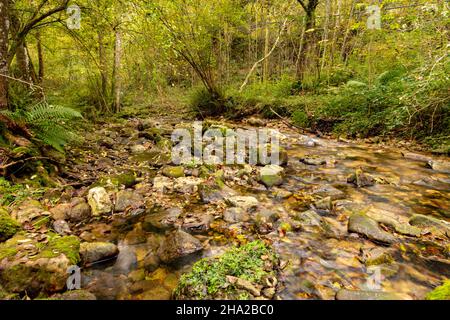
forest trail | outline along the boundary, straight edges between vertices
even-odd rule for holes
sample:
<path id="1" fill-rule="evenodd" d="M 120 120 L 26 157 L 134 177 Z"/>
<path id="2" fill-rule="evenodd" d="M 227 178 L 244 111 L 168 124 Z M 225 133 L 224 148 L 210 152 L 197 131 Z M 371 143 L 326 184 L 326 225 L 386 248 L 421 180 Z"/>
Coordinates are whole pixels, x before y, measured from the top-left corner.
<path id="1" fill-rule="evenodd" d="M 288 154 L 282 185 L 267 188 L 259 182 L 259 168 L 255 166 L 184 166 L 182 172 L 170 166 L 170 136 L 175 128 L 188 127 L 192 124 L 160 113 L 157 117 L 120 119 L 113 123 L 99 123 L 93 132 L 87 133 L 83 145 L 68 149 L 66 168 L 61 174 L 71 186 L 58 195 L 58 204 L 49 209 L 55 221 L 62 215 L 68 222 L 63 227 L 52 225 L 57 232 L 76 235 L 80 240 L 97 244 L 88 249 L 96 257 L 82 269 L 82 288 L 100 299 L 170 299 L 182 273 L 189 271 L 194 261 L 224 252 L 234 244 L 246 242 L 250 239 L 264 239 L 273 244 L 284 265 L 279 278 L 281 285 L 276 295 L 284 299 L 334 299 L 336 295 L 346 299 L 373 298 L 382 289 L 381 298 L 421 299 L 445 277 L 449 277 L 449 249 L 450 173 L 434 170 L 426 163 L 433 160 L 430 156 L 400 151 L 392 147 L 339 141 L 300 134 L 279 121 L 248 121 L 244 123 L 215 122 L 228 128 L 249 127 L 249 122 L 280 130 L 281 141 Z M 91 189 L 99 186 L 104 187 L 112 201 L 113 214 L 84 215 L 83 210 L 74 213 L 73 208 L 83 204 Z M 118 248 L 107 250 L 100 243 L 116 243 Z M 48 227 L 33 231 L 43 235 Z M 217 178 L 224 183 L 217 188 Z M 274 298 L 270 290 L 265 297 Z M 356 172 L 356 180 L 348 179 Z M 41 204 L 49 206 L 45 199 Z"/>

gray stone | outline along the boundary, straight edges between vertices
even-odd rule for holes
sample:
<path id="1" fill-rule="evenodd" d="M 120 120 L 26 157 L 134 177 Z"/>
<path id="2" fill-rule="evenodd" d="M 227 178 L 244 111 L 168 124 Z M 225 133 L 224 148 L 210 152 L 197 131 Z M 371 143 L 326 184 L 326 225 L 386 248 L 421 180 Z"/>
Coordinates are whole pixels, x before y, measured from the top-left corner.
<path id="1" fill-rule="evenodd" d="M 376 221 L 363 214 L 353 214 L 349 220 L 348 227 L 348 231 L 357 233 L 365 236 L 371 240 L 388 244 L 393 244 L 397 240 L 390 234 L 381 229 Z"/>
<path id="2" fill-rule="evenodd" d="M 93 242 L 91 243 L 85 242 L 80 244 L 80 255 L 82 260 L 85 264 L 89 264 L 97 262 L 114 258 L 119 254 L 119 250 L 117 246 L 111 243 L 99 242 Z"/>
<path id="3" fill-rule="evenodd" d="M 172 263 L 181 258 L 183 258 L 200 251 L 203 250 L 203 246 L 201 242 L 197 239 L 191 235 L 183 231 L 180 230 L 170 233 L 158 249 L 157 253 L 159 257 L 163 263 Z"/>
<path id="4" fill-rule="evenodd" d="M 95 187 L 97 188 L 90 189 L 88 193 L 88 202 L 91 208 L 93 216 L 98 216 L 102 214 L 110 213 L 112 210 L 112 203 L 108 194 L 105 188 L 101 187 Z"/>

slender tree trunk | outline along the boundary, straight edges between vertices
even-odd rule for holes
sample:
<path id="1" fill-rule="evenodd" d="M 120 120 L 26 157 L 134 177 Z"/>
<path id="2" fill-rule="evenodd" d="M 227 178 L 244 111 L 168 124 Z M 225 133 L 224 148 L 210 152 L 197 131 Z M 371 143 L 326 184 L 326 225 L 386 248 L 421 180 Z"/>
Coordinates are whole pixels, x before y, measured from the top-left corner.
<path id="1" fill-rule="evenodd" d="M 16 60 L 19 71 L 19 78 L 25 81 L 30 82 L 32 80 L 30 75 L 29 64 L 28 55 L 26 47 L 25 42 L 22 42 L 22 43 L 18 45 L 16 52 Z"/>
<path id="2" fill-rule="evenodd" d="M 7 76 L 9 75 L 8 70 L 8 35 L 9 19 L 8 10 L 9 0 L 0 0 L 0 110 L 8 108 L 8 80 Z"/>
<path id="3" fill-rule="evenodd" d="M 101 84 L 101 98 L 103 107 L 106 107 L 107 103 L 106 103 L 108 95 L 107 88 L 108 83 L 107 66 L 107 61 L 105 51 L 103 33 L 99 30 L 98 34 L 99 52 L 98 51 L 99 57 L 100 70 Z"/>
<path id="4" fill-rule="evenodd" d="M 39 31 L 36 34 L 37 44 L 38 60 L 39 66 L 38 77 L 38 81 L 41 82 L 43 81 L 45 73 L 45 69 L 43 51 L 41 39 L 41 35 Z"/>
<path id="5" fill-rule="evenodd" d="M 114 56 L 113 79 L 113 84 L 112 88 L 113 96 L 113 108 L 114 112 L 120 112 L 121 96 L 121 78 L 120 73 L 121 65 L 122 45 L 122 41 L 121 34 L 119 30 L 115 30 L 115 39 Z"/>

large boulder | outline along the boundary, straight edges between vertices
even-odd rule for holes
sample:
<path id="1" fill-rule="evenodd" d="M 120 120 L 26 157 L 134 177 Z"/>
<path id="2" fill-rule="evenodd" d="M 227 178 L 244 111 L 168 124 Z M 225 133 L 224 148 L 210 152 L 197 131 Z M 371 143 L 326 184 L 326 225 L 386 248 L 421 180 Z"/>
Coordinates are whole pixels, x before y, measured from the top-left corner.
<path id="1" fill-rule="evenodd" d="M 21 228 L 20 224 L 15 220 L 11 218 L 7 211 L 5 209 L 1 208 L 0 209 L 0 242 L 3 242 L 9 239 L 15 235 Z"/>
<path id="2" fill-rule="evenodd" d="M 167 263 L 169 264 L 174 262 L 181 258 L 183 258 L 200 251 L 203 250 L 203 246 L 201 242 L 196 238 L 189 234 L 183 231 L 179 230 L 169 234 L 165 240 L 157 250 L 158 256 L 163 263 Z"/>
<path id="3" fill-rule="evenodd" d="M 80 245 L 80 255 L 83 262 L 86 265 L 101 261 L 112 259 L 116 257 L 119 253 L 119 249 L 115 244 L 104 242 L 93 242 L 89 243 L 85 242 Z"/>
<path id="4" fill-rule="evenodd" d="M 53 235 L 49 235 L 47 243 L 43 242 L 39 242 L 31 236 L 19 234 L 0 245 L 0 280 L 6 291 L 14 293 L 25 293 L 32 297 L 37 297 L 40 293 L 49 294 L 59 292 L 65 288 L 68 277 L 68 268 L 80 262 L 79 250 L 80 244 L 78 238 L 74 236 L 62 237 Z"/>
<path id="5" fill-rule="evenodd" d="M 98 216 L 103 214 L 110 213 L 112 210 L 112 203 L 110 198 L 105 188 L 101 187 L 95 187 L 97 188 L 90 189 L 88 193 L 88 202 L 91 207 L 92 211 L 93 216 Z"/>
<path id="6" fill-rule="evenodd" d="M 382 243 L 387 244 L 391 244 L 397 241 L 396 240 L 395 237 L 381 229 L 378 223 L 374 220 L 370 218 L 366 215 L 358 213 L 351 215 L 349 220 L 348 227 L 348 231 L 357 233 L 367 237 L 371 240 Z"/>

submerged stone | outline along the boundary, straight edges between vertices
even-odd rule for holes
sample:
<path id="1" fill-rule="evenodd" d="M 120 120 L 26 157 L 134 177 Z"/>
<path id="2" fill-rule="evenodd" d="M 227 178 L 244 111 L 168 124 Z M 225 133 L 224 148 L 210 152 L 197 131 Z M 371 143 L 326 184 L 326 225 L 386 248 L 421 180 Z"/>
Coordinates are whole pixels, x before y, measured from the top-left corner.
<path id="1" fill-rule="evenodd" d="M 119 250 L 116 245 L 111 243 L 99 242 L 93 242 L 91 243 L 85 242 L 80 245 L 80 253 L 82 260 L 84 264 L 89 264 L 97 262 L 111 259 L 115 257 L 119 254 Z"/>
<path id="2" fill-rule="evenodd" d="M 181 258 L 183 258 L 200 251 L 203 250 L 203 246 L 201 242 L 196 238 L 189 234 L 183 231 L 179 230 L 169 234 L 163 243 L 162 243 L 157 252 L 160 259 L 163 263 L 172 263 Z"/>
<path id="3" fill-rule="evenodd" d="M 363 214 L 356 213 L 352 215 L 349 220 L 348 227 L 348 231 L 357 233 L 363 235 L 372 240 L 388 244 L 396 243 L 396 239 L 390 234 L 381 229 L 376 221 Z"/>

